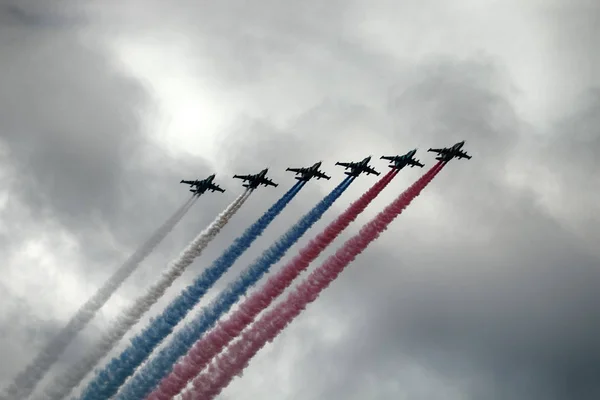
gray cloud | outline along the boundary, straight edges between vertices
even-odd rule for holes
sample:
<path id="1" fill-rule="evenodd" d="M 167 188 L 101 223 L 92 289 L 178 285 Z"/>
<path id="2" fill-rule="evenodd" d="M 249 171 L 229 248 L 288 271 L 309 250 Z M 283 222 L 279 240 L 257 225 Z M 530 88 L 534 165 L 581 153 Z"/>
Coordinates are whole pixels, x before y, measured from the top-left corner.
<path id="1" fill-rule="evenodd" d="M 472 165 L 456 162 L 449 165 L 423 196 L 444 199 L 437 211 L 442 218 L 431 226 L 414 224 L 419 218 L 410 210 L 383 239 L 385 244 L 375 244 L 307 313 L 274 347 L 300 347 L 292 372 L 299 379 L 290 385 L 304 398 L 389 398 L 402 394 L 409 398 L 418 397 L 430 380 L 403 381 L 414 363 L 431 372 L 432 380 L 456 386 L 469 398 L 596 398 L 599 389 L 593 372 L 597 367 L 600 353 L 595 338 L 600 328 L 600 316 L 595 310 L 598 276 L 598 256 L 588 252 L 574 235 L 541 207 L 533 188 L 518 191 L 502 179 L 506 166 L 513 162 L 527 164 L 512 155 L 518 144 L 530 146 L 524 127 L 502 94 L 477 81 L 493 80 L 495 69 L 490 64 L 476 62 L 456 63 L 440 62 L 422 68 L 430 72 L 392 99 L 389 112 L 410 132 L 419 129 L 421 142 L 452 141 L 465 138 L 479 165 L 474 172 Z M 569 140 L 573 124 L 559 125 L 551 145 L 544 138 L 530 156 L 560 179 L 561 173 L 552 165 L 559 153 L 565 157 L 565 170 L 590 178 L 585 168 L 592 160 L 579 154 L 595 140 L 593 102 L 565 120 L 576 121 L 580 140 Z M 306 321 L 329 319 L 343 323 L 342 340 L 336 343 L 320 339 L 323 331 Z M 235 398 L 272 363 L 283 360 L 272 354 L 265 362 L 229 393 Z M 587 197 L 584 187 L 570 187 L 574 198 Z M 395 136 L 398 143 L 405 143 L 410 133 Z M 412 207 L 419 209 L 427 200 L 422 198 Z M 258 388 L 253 395 L 267 394 Z M 469 189 L 455 183 L 465 182 Z M 308 388 L 300 382 L 312 382 Z"/>
<path id="2" fill-rule="evenodd" d="M 458 243 L 436 251 L 431 248 L 439 244 L 405 239 L 414 227 L 397 222 L 399 228 L 394 233 L 404 239 L 393 243 L 397 253 L 392 253 L 390 244 L 373 246 L 335 286 L 340 293 L 327 295 L 335 305 L 327 304 L 328 313 L 345 315 L 341 320 L 348 321 L 347 338 L 332 347 L 336 365 L 353 366 L 339 384 L 350 392 L 360 390 L 366 376 L 384 366 L 382 374 L 394 374 L 388 370 L 401 369 L 406 360 L 415 360 L 439 375 L 452 377 L 457 382 L 474 382 L 469 398 L 565 398 L 570 397 L 593 398 L 598 388 L 593 373 L 598 363 L 598 348 L 594 338 L 600 328 L 599 317 L 593 306 L 596 300 L 597 258 L 583 254 L 572 236 L 534 208 L 529 199 L 504 198 L 518 205 L 503 214 L 506 220 L 496 231 L 485 247 Z M 460 218 L 468 217 L 468 211 L 460 210 Z M 357 388 L 347 383 L 358 381 Z M 320 348 L 325 354 L 331 350 Z"/>
<path id="3" fill-rule="evenodd" d="M 0 5 L 0 21 L 5 28 L 23 28 L 39 30 L 53 30 L 65 28 L 70 28 L 83 24 L 83 19 L 78 15 L 72 12 L 73 8 L 64 6 L 69 5 L 68 1 L 55 2 L 50 7 L 39 2 L 25 0 L 16 2 L 18 1 L 5 0 Z"/>
<path id="4" fill-rule="evenodd" d="M 188 196 L 177 182 L 214 172 L 204 160 L 181 154 L 171 155 L 148 135 L 145 124 L 156 107 L 153 89 L 120 72 L 106 44 L 87 37 L 151 34 L 175 30 L 196 48 L 187 62 L 258 106 L 283 103 L 264 112 L 262 119 L 250 112 L 238 116 L 223 133 L 218 156 L 227 161 L 227 171 L 215 171 L 227 193 L 202 197 L 183 223 L 127 285 L 109 308 L 113 311 L 138 294 L 195 233 L 202 229 L 239 190 L 229 173 L 253 173 L 267 166 L 281 188 L 258 191 L 171 293 L 170 297 L 277 198 L 292 179 L 283 169 L 324 160 L 324 168 L 338 180 L 343 174 L 332 165 L 336 161 L 419 148 L 419 158 L 429 165 L 433 160 L 424 150 L 465 139 L 473 160 L 452 162 L 414 204 L 286 332 L 253 361 L 244 378 L 235 380 L 222 398 L 435 398 L 596 399 L 599 389 L 592 372 L 598 369 L 597 265 L 600 254 L 582 240 L 598 238 L 595 198 L 598 138 L 598 95 L 592 74 L 576 77 L 585 95 L 561 115 L 554 115 L 549 130 L 525 122 L 515 104 L 516 92 L 509 60 L 490 52 L 455 57 L 442 44 L 427 51 L 430 55 L 409 60 L 369 46 L 357 23 L 367 7 L 357 2 L 297 5 L 261 2 L 249 7 L 235 1 L 209 5 L 182 1 L 175 7 L 149 3 L 143 8 L 121 6 L 87 11 L 90 25 L 38 31 L 13 22 L 0 28 L 1 55 L 0 133 L 2 181 L 11 195 L 1 214 L 10 236 L 0 229 L 0 254 L 17 266 L 22 245 L 61 229 L 76 240 L 77 246 L 64 249 L 56 237 L 57 254 L 68 259 L 64 277 L 95 288 L 137 244 Z M 1 281 L 6 298 L 1 311 L 4 337 L 0 351 L 15 362 L 0 369 L 0 381 L 7 382 L 69 315 L 53 316 L 24 294 L 25 289 L 44 287 L 36 265 L 29 265 L 15 282 Z M 329 183 L 310 184 L 218 286 L 229 280 L 334 185 Z M 307 241 L 374 180 L 362 176 L 302 243 Z M 406 170 L 366 212 L 372 214 L 420 173 Z M 108 310 L 63 360 L 72 361 L 110 318 Z M 561 36 L 567 45 L 576 42 L 579 34 L 557 13 L 555 31 L 545 25 L 544 36 L 567 31 L 571 36 Z M 50 308 L 76 309 L 54 287 L 41 295 Z M 515 185 L 507 176 L 510 170 L 522 171 L 526 185 Z M 556 189 L 549 201 L 539 191 L 551 180 Z M 277 389 L 263 380 L 270 373 L 280 381 Z M 3 12 L 18 22 L 18 11 L 5 7 Z M 584 40 L 573 59 L 585 58 Z M 569 16 L 589 12 L 572 5 Z M 417 5 L 409 4 L 402 11 L 411 15 Z M 38 15 L 24 6 L 22 15 Z M 343 238 L 359 229 L 355 224 Z M 159 312 L 166 298 L 150 314 Z"/>
<path id="5" fill-rule="evenodd" d="M 23 189 L 31 200 L 50 202 L 50 207 L 60 208 L 61 212 L 77 217 L 93 208 L 109 208 L 116 194 L 118 174 L 142 137 L 136 122 L 136 108 L 143 109 L 143 92 L 133 81 L 106 73 L 107 64 L 96 51 L 87 48 L 74 37 L 58 32 L 54 34 L 26 33 L 21 45 L 3 49 L 8 53 L 3 62 L 5 72 L 2 77 L 2 85 L 5 89 L 2 99 L 2 138 L 9 149 L 12 162 L 18 166 L 23 178 Z M 114 99 L 114 93 L 120 93 L 120 99 Z"/>

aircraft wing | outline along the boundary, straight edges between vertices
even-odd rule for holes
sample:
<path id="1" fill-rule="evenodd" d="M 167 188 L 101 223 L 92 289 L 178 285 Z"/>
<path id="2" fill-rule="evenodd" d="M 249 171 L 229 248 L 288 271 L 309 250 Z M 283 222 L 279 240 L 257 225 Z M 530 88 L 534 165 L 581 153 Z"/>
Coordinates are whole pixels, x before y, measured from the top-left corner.
<path id="1" fill-rule="evenodd" d="M 315 176 L 329 180 L 330 178 L 330 177 L 323 173 L 319 171 L 316 171 L 315 174 Z"/>
<path id="2" fill-rule="evenodd" d="M 435 152 L 440 154 L 444 154 L 448 153 L 449 150 L 447 148 L 437 149 L 431 148 L 427 151 L 431 152 Z"/>
<path id="3" fill-rule="evenodd" d="M 389 160 L 389 161 L 393 161 L 395 160 L 395 156 L 381 156 L 380 159 Z"/>
<path id="4" fill-rule="evenodd" d="M 234 175 L 233 179 L 234 178 L 241 179 L 245 181 L 245 180 L 249 180 L 253 178 L 255 176 L 251 175 Z"/>
<path id="5" fill-rule="evenodd" d="M 470 159 L 473 158 L 465 152 L 464 152 L 460 150 L 459 150 L 457 154 L 457 157 L 461 158 L 465 158 Z"/>
<path id="6" fill-rule="evenodd" d="M 259 182 L 267 186 L 273 186 L 275 187 L 279 185 L 277 184 L 276 184 L 271 180 L 267 178 L 261 178 Z"/>
<path id="7" fill-rule="evenodd" d="M 372 168 L 368 166 L 367 165 L 364 169 L 364 171 L 368 173 L 368 174 L 372 174 L 379 175 L 381 174 Z"/>
<path id="8" fill-rule="evenodd" d="M 224 192 L 226 191 L 217 185 L 212 183 L 208 185 L 208 189 L 212 190 L 213 192 L 215 191 Z"/>
<path id="9" fill-rule="evenodd" d="M 287 171 L 289 171 L 297 173 L 303 173 L 307 171 L 307 168 L 287 168 Z"/>
<path id="10" fill-rule="evenodd" d="M 181 183 L 182 183 L 190 185 L 196 185 L 196 181 L 181 180 L 180 184 Z"/>
<path id="11" fill-rule="evenodd" d="M 408 164 L 410 164 L 412 166 L 424 167 L 424 164 L 420 163 L 419 160 L 410 159 L 408 160 Z"/>
<path id="12" fill-rule="evenodd" d="M 352 167 L 353 167 L 357 164 L 354 162 L 337 162 L 336 165 L 339 165 L 347 168 Z"/>

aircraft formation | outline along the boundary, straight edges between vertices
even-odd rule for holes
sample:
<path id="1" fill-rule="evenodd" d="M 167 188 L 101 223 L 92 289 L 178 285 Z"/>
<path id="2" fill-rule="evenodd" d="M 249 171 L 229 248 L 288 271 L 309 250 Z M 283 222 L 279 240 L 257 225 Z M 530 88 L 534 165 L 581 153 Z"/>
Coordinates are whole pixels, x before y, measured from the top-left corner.
<path id="1" fill-rule="evenodd" d="M 256 174 L 234 175 L 245 189 L 228 205 L 176 256 L 145 290 L 108 325 L 98 340 L 91 341 L 84 355 L 47 383 L 42 396 L 46 400 L 65 400 L 92 374 L 78 396 L 78 400 L 166 400 L 181 394 L 185 400 L 212 400 L 237 376 L 241 374 L 255 354 L 278 335 L 297 316 L 362 252 L 387 228 L 452 159 L 472 159 L 463 149 L 465 142 L 461 141 L 450 147 L 427 149 L 436 154 L 436 162 L 321 264 L 308 275 L 307 268 L 365 209 L 405 166 L 422 168 L 426 165 L 415 158 L 416 148 L 405 154 L 379 157 L 389 162 L 389 172 L 382 174 L 369 165 L 371 157 L 352 162 L 335 162 L 344 168 L 344 179 L 293 224 L 240 273 L 212 300 L 200 308 L 200 302 L 205 295 L 251 246 L 311 179 L 331 179 L 321 169 L 322 161 L 307 167 L 285 169 L 294 173 L 297 181 L 254 222 L 235 238 L 212 263 L 204 267 L 180 293 L 174 296 L 164 310 L 151 318 L 126 344 L 119 354 L 100 364 L 165 294 L 168 289 L 204 251 L 259 186 L 279 186 L 268 177 L 266 168 Z M 215 181 L 215 173 L 202 180 L 180 180 L 194 194 L 132 254 L 78 310 L 64 327 L 13 380 L 0 396 L 0 400 L 27 400 L 66 349 L 124 282 L 182 219 L 201 195 L 207 192 L 226 192 Z M 262 286 L 259 282 L 311 228 L 362 173 L 382 176 L 281 267 L 274 271 Z M 284 299 L 270 307 L 279 296 Z M 282 293 L 289 289 L 287 297 Z"/>
<path id="2" fill-rule="evenodd" d="M 437 153 L 436 160 L 444 162 L 447 162 L 454 158 L 463 159 L 463 158 L 470 159 L 472 157 L 462 150 L 466 141 L 461 141 L 450 147 L 438 148 L 429 148 L 427 152 L 433 152 Z M 418 149 L 414 149 L 403 155 L 389 156 L 381 156 L 380 159 L 388 160 L 391 163 L 387 166 L 398 171 L 408 166 L 424 168 L 424 164 L 414 158 Z M 371 156 L 369 156 L 360 161 L 354 162 L 336 162 L 336 165 L 344 167 L 346 176 L 357 177 L 362 173 L 378 175 L 379 177 L 380 173 L 370 166 Z M 279 185 L 266 177 L 268 167 L 256 174 L 240 175 L 234 175 L 233 178 L 240 179 L 244 182 L 242 186 L 251 189 L 257 189 L 260 185 L 277 187 Z M 286 171 L 294 172 L 296 175 L 295 179 L 306 182 L 313 178 L 330 180 L 328 179 L 332 178 L 320 170 L 322 162 L 318 162 L 309 167 L 293 168 L 288 167 Z M 181 183 L 187 184 L 191 186 L 190 191 L 199 196 L 209 190 L 213 192 L 217 191 L 222 192 L 226 191 L 214 183 L 215 173 L 202 180 L 181 180 Z"/>

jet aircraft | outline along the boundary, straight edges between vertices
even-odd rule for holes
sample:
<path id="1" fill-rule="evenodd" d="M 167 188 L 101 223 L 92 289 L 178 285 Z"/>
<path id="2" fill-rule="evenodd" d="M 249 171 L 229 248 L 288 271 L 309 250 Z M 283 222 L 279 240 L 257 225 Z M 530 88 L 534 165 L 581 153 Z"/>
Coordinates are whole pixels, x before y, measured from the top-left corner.
<path id="1" fill-rule="evenodd" d="M 308 181 L 312 178 L 320 179 L 323 178 L 329 180 L 331 176 L 328 176 L 321 171 L 319 171 L 319 167 L 321 166 L 322 162 L 318 162 L 310 167 L 300 168 L 287 168 L 286 171 L 291 171 L 300 176 L 296 176 L 295 179 L 302 181 Z"/>
<path id="2" fill-rule="evenodd" d="M 191 186 L 189 190 L 195 194 L 195 195 L 199 196 L 209 190 L 213 192 L 217 191 L 221 192 L 225 192 L 225 190 L 213 183 L 215 177 L 215 173 L 203 180 L 195 180 L 193 181 L 181 180 L 180 184 L 181 183 L 187 184 Z"/>
<path id="3" fill-rule="evenodd" d="M 409 164 L 411 168 L 417 166 L 421 168 L 425 166 L 420 161 L 415 159 L 414 156 L 417 150 L 415 149 L 403 155 L 399 156 L 400 155 L 394 156 L 382 156 L 379 158 L 391 161 L 389 167 L 395 169 L 400 170 Z"/>
<path id="4" fill-rule="evenodd" d="M 371 159 L 371 155 L 359 162 L 336 162 L 335 166 L 336 165 L 342 166 L 346 169 L 350 169 L 350 171 L 346 171 L 345 174 L 356 177 L 363 172 L 370 174 L 380 175 L 380 173 L 375 170 L 371 167 L 368 164 Z"/>
<path id="5" fill-rule="evenodd" d="M 266 174 L 269 169 L 264 169 L 257 174 L 249 175 L 234 175 L 233 178 L 241 179 L 245 182 L 243 186 L 248 188 L 253 189 L 257 188 L 261 184 L 265 186 L 275 186 L 273 187 L 279 186 L 267 177 L 266 179 Z"/>
<path id="6" fill-rule="evenodd" d="M 428 149 L 428 152 L 434 152 L 439 154 L 435 159 L 442 161 L 447 162 L 456 157 L 456 158 L 463 159 L 461 158 L 471 159 L 472 157 L 465 152 L 461 150 L 465 143 L 464 139 L 463 141 L 457 143 L 449 148 L 434 149 L 432 148 Z"/>

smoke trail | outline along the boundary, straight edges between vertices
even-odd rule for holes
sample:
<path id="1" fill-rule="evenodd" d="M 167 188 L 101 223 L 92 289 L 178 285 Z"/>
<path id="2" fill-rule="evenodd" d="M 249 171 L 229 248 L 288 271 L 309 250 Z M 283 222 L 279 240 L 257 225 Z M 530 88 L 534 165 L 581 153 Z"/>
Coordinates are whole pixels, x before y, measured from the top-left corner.
<path id="1" fill-rule="evenodd" d="M 175 327 L 200 300 L 208 290 L 228 269 L 267 227 L 303 187 L 306 182 L 298 182 L 252 225 L 226 249 L 220 257 L 214 261 L 210 267 L 205 270 L 175 299 L 168 305 L 166 309 L 137 335 L 131 340 L 131 344 L 117 357 L 113 358 L 94 378 L 83 391 L 81 399 L 89 400 L 94 399 L 105 400 L 114 395 L 129 376 L 133 374 L 135 370 L 172 331 Z"/>
<path id="2" fill-rule="evenodd" d="M 149 238 L 129 257 L 105 283 L 75 314 L 63 329 L 45 346 L 28 366 L 16 376 L 12 384 L 6 388 L 0 398 L 13 400 L 23 399 L 29 396 L 51 367 L 76 336 L 88 323 L 121 285 L 136 269 L 139 265 L 171 231 L 193 205 L 198 197 L 192 196 Z"/>
<path id="3" fill-rule="evenodd" d="M 252 192 L 247 190 L 236 199 L 203 231 L 187 246 L 177 259 L 170 264 L 159 280 L 150 287 L 145 294 L 140 297 L 127 309 L 121 313 L 112 327 L 100 340 L 83 359 L 67 370 L 65 374 L 54 381 L 45 391 L 46 397 L 50 399 L 60 399 L 68 395 L 81 381 L 87 374 L 118 342 L 132 326 L 136 324 L 143 315 L 165 292 L 172 284 L 201 253 L 242 205 Z"/>
<path id="4" fill-rule="evenodd" d="M 372 220 L 361 228 L 358 234 L 351 238 L 304 281 L 297 286 L 284 300 L 261 318 L 250 328 L 241 335 L 241 339 L 230 346 L 209 365 L 208 369 L 199 375 L 193 382 L 193 387 L 183 394 L 183 400 L 213 399 L 223 390 L 236 375 L 241 375 L 251 359 L 266 343 L 271 341 L 310 303 L 341 273 L 346 266 L 386 229 L 389 225 L 431 181 L 444 165 L 440 162 L 431 169 L 389 205 Z"/>
<path id="5" fill-rule="evenodd" d="M 353 181 L 355 177 L 347 177 L 284 234 L 268 248 L 248 267 L 240 275 L 237 279 L 229 284 L 207 307 L 200 311 L 196 317 L 181 330 L 174 335 L 169 344 L 165 347 L 144 366 L 127 384 L 120 392 L 116 399 L 140 399 L 145 397 L 171 369 L 178 359 L 185 354 L 192 345 L 196 341 L 217 322 L 220 317 L 227 312 L 252 285 L 256 284 L 264 274 L 268 272 L 270 267 L 279 261 L 294 243 L 304 235 L 313 224 L 317 222 Z"/>
<path id="6" fill-rule="evenodd" d="M 295 257 L 266 282 L 264 286 L 247 298 L 225 323 L 220 323 L 203 338 L 195 343 L 186 356 L 174 367 L 172 372 L 160 382 L 160 386 L 146 399 L 153 400 L 165 400 L 170 399 L 184 389 L 189 381 L 203 370 L 213 357 L 219 354 L 222 349 L 248 325 L 261 311 L 269 306 L 273 300 L 283 292 L 288 285 L 318 257 L 321 253 L 368 205 L 387 185 L 396 174 L 397 170 L 392 170 L 375 184 L 357 200 L 350 205 L 345 211 L 326 227 L 323 232 L 310 241 Z M 122 398 L 141 398 L 145 393 L 140 396 L 128 396 Z M 133 378 L 144 375 L 145 368 Z"/>

